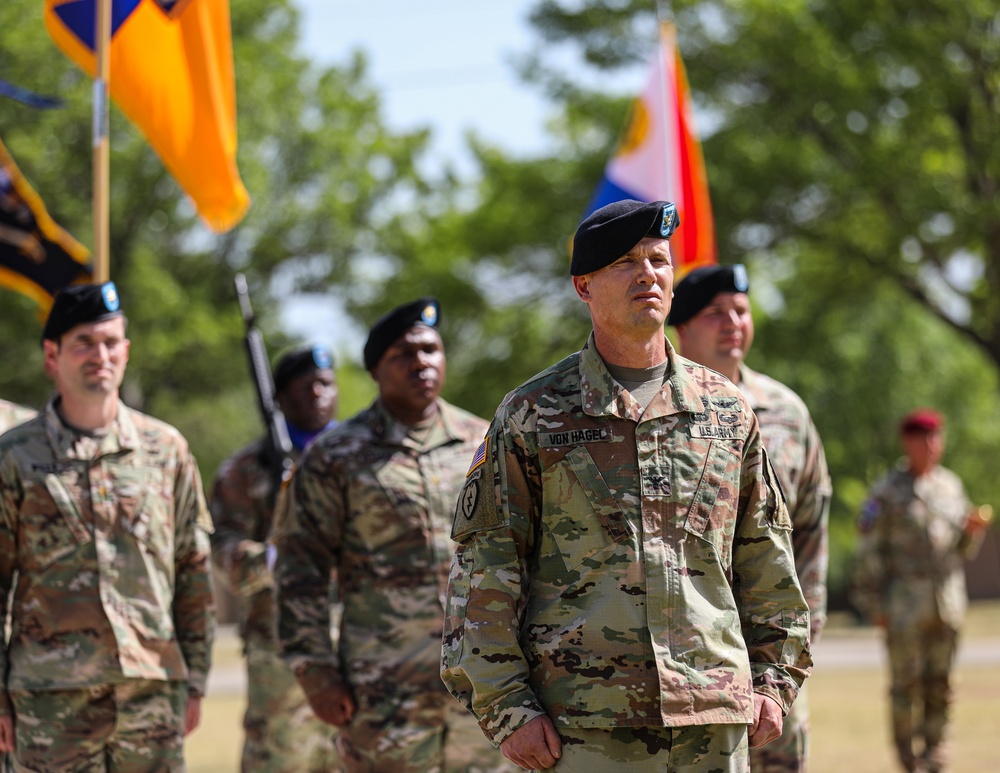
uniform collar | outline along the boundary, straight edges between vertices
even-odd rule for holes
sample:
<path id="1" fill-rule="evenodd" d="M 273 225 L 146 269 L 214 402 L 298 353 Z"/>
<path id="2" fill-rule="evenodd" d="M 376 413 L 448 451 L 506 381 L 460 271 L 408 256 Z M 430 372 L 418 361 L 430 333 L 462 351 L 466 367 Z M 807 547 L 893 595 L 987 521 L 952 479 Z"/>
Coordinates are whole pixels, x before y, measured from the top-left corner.
<path id="1" fill-rule="evenodd" d="M 623 386 L 614 380 L 597 350 L 594 336 L 592 332 L 580 353 L 579 364 L 581 403 L 585 414 L 592 416 L 613 416 L 638 422 L 684 412 L 699 412 L 704 410 L 700 397 L 700 391 L 692 379 L 686 366 L 692 364 L 676 353 L 669 340 L 664 337 L 667 359 L 667 377 L 660 391 L 643 411 L 642 407 Z"/>
<path id="2" fill-rule="evenodd" d="M 92 461 L 104 456 L 118 454 L 139 448 L 139 434 L 129 409 L 119 399 L 117 416 L 114 422 L 105 434 L 99 436 L 85 434 L 65 424 L 57 411 L 58 395 L 54 395 L 48 402 L 45 409 L 45 418 L 47 435 L 56 459 L 60 461 L 70 461 L 77 460 Z"/>
<path id="3" fill-rule="evenodd" d="M 438 412 L 430 429 L 423 437 L 423 442 L 416 440 L 411 434 L 411 427 L 395 418 L 385 407 L 381 400 L 377 399 L 371 408 L 374 417 L 373 428 L 375 435 L 387 444 L 400 446 L 423 452 L 462 438 L 455 431 L 450 406 L 440 398 L 436 401 Z"/>
<path id="4" fill-rule="evenodd" d="M 766 410 L 771 407 L 769 391 L 764 388 L 758 373 L 749 368 L 742 362 L 739 366 L 740 382 L 736 385 L 743 393 L 752 409 L 756 410 Z"/>

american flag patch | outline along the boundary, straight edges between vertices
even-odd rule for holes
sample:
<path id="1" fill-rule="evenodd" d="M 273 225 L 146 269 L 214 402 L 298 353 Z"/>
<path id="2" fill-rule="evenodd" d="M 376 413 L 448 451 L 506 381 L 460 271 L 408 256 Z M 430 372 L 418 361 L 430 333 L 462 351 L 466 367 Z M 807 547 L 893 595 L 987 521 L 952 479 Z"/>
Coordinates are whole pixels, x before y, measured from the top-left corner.
<path id="1" fill-rule="evenodd" d="M 467 473 L 467 477 L 480 466 L 485 463 L 488 445 L 488 438 L 485 438 L 475 452 L 471 465 Z"/>

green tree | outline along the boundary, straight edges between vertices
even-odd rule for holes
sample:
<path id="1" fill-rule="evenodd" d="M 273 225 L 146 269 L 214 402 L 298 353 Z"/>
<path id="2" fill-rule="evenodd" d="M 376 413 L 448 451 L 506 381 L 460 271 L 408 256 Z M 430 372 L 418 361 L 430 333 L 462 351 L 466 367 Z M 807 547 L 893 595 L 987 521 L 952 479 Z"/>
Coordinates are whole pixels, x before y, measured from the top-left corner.
<path id="1" fill-rule="evenodd" d="M 850 259 L 849 270 L 870 277 L 886 277 L 940 319 L 963 334 L 1000 366 L 1000 298 L 993 290 L 1000 285 L 1000 156 L 995 139 L 1000 133 L 1000 22 L 995 3 L 984 0 L 955 4 L 944 0 L 849 2 L 683 1 L 673 2 L 682 53 L 699 107 L 718 127 L 704 142 L 723 256 L 757 250 L 808 254 L 821 250 Z M 656 7 L 671 5 L 641 0 L 564 2 L 541 0 L 532 18 L 547 43 L 573 42 L 591 65 L 610 70 L 632 64 L 653 50 Z"/>
<path id="2" fill-rule="evenodd" d="M 995 500 L 1000 490 L 988 466 L 1000 422 L 995 398 L 1000 357 L 1000 210 L 996 207 L 1000 161 L 994 140 L 1000 121 L 999 20 L 994 3 L 896 2 L 691 2 L 673 2 L 681 49 L 701 120 L 712 128 L 703 139 L 722 262 L 749 262 L 755 283 L 759 337 L 750 361 L 804 394 L 824 438 L 835 481 L 831 582 L 835 596 L 841 593 L 853 536 L 853 519 L 868 483 L 897 457 L 896 422 L 903 412 L 919 404 L 936 405 L 952 419 L 947 463 L 956 468 L 979 501 Z M 612 73 L 646 59 L 655 45 L 656 16 L 665 3 L 540 1 L 532 18 L 546 44 L 573 47 L 590 67 Z M 537 56 L 525 70 L 552 95 L 575 99 L 576 72 L 559 73 Z"/>
<path id="3" fill-rule="evenodd" d="M 869 483 L 897 458 L 896 423 L 902 413 L 919 404 L 936 405 L 950 417 L 950 446 L 945 461 L 962 475 L 977 501 L 997 500 L 1000 487 L 988 468 L 1000 424 L 996 400 L 996 269 L 1000 262 L 991 182 L 997 171 L 994 146 L 996 83 L 992 60 L 997 39 L 991 6 L 974 2 L 958 8 L 941 2 L 903 3 L 773 3 L 747 2 L 674 2 L 681 47 L 700 118 L 713 129 L 703 137 L 722 261 L 750 264 L 759 333 L 749 363 L 786 382 L 806 398 L 825 441 L 835 484 L 831 581 L 834 600 L 841 601 L 854 538 L 854 518 Z M 656 5 L 652 2 L 542 2 L 532 17 L 544 44 L 520 63 L 525 79 L 551 99 L 553 152 L 542 158 L 516 159 L 473 138 L 480 174 L 473 182 L 439 193 L 435 216 L 395 231 L 392 267 L 404 281 L 377 285 L 353 310 L 363 318 L 375 315 L 400 285 L 441 296 L 455 399 L 488 416 L 502 395 L 524 378 L 578 347 L 589 329 L 585 311 L 568 284 L 566 246 L 624 123 L 629 96 L 609 92 L 610 75 L 647 60 L 656 46 Z M 566 48 L 583 62 L 560 71 Z"/>
<path id="4" fill-rule="evenodd" d="M 378 96 L 368 79 L 364 57 L 356 53 L 334 67 L 319 68 L 297 53 L 299 16 L 291 0 L 232 0 L 231 9 L 237 91 L 240 171 L 254 203 L 246 219 L 231 232 L 217 237 L 200 224 L 190 204 L 137 131 L 116 109 L 111 118 L 111 277 L 118 284 L 130 321 L 133 350 L 123 394 L 128 403 L 175 423 L 189 438 L 207 477 L 238 443 L 261 432 L 249 383 L 241 338 L 243 329 L 231 281 L 236 270 L 246 273 L 273 354 L 287 342 L 277 325 L 276 309 L 293 291 L 352 285 L 359 256 L 380 252 L 387 212 L 395 200 L 420 197 L 427 189 L 414 165 L 427 143 L 427 132 L 393 133 L 383 123 Z M 0 5 L 0 70 L 8 81 L 66 99 L 65 110 L 38 111 L 5 99 L 0 107 L 0 135 L 58 222 L 84 243 L 91 243 L 90 81 L 53 45 L 42 24 L 42 4 L 34 0 L 8 0 Z M 0 375 L 0 394 L 38 406 L 50 389 L 42 373 L 38 338 L 40 327 L 32 306 L 9 291 L 1 291 L 0 354 L 9 365 Z M 284 297 L 272 298 L 271 289 L 280 287 Z"/>

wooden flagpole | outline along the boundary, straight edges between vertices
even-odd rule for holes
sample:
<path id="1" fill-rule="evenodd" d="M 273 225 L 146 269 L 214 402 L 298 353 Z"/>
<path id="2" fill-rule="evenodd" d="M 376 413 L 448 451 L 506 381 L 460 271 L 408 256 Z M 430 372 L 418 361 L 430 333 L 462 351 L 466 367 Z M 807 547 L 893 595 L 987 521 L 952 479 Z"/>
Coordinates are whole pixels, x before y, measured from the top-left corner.
<path id="1" fill-rule="evenodd" d="M 93 86 L 93 227 L 94 266 L 93 279 L 100 284 L 110 279 L 109 258 L 109 191 L 110 169 L 109 108 L 110 52 L 112 9 L 112 0 L 97 0 L 95 17 L 96 23 L 95 39 L 97 68 Z"/>

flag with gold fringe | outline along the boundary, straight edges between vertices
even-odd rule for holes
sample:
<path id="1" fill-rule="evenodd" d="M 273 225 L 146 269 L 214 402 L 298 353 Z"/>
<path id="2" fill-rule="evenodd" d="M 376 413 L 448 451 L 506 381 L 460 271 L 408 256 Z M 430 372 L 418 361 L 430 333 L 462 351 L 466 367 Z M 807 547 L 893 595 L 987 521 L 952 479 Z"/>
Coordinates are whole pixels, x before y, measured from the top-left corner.
<path id="1" fill-rule="evenodd" d="M 25 295 L 36 302 L 42 315 L 47 314 L 55 294 L 70 283 L 89 281 L 91 276 L 88 250 L 54 222 L 41 199 L 23 176 L 1 140 L 0 143 L 0 285 Z"/>
<path id="2" fill-rule="evenodd" d="M 606 166 L 604 175 L 590 203 L 585 216 L 610 203 L 624 199 L 646 201 L 667 200 L 676 203 L 681 223 L 671 238 L 671 247 L 677 279 L 698 266 L 717 263 L 715 232 L 707 178 L 699 141 L 694 131 L 687 78 L 676 42 L 676 33 L 673 24 L 663 22 L 661 26 L 661 44 L 652 61 L 644 91 L 633 103 L 625 130 L 614 153 Z"/>
<path id="3" fill-rule="evenodd" d="M 202 218 L 216 231 L 230 230 L 244 216 L 250 202 L 236 166 L 237 141 L 234 72 L 228 0 L 113 0 L 110 54 L 110 96 L 126 115 L 141 131 L 183 190 L 189 195 Z M 93 77 L 96 69 L 95 41 L 97 0 L 44 0 L 45 24 L 55 43 L 72 61 Z"/>

